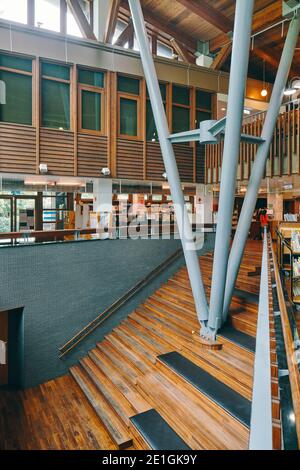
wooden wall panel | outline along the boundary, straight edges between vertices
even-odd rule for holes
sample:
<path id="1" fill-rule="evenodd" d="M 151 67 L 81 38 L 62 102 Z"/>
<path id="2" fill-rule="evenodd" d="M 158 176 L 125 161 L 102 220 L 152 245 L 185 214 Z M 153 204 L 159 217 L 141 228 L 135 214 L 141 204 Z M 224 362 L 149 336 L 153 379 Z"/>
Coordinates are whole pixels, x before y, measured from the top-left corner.
<path id="1" fill-rule="evenodd" d="M 62 131 L 42 128 L 40 131 L 40 162 L 48 164 L 48 174 L 53 175 L 57 175 L 74 176 L 74 136 L 72 132 Z"/>
<path id="2" fill-rule="evenodd" d="M 0 123 L 0 171 L 5 172 L 23 173 L 30 174 L 35 173 L 36 167 L 36 132 L 34 127 L 11 124 Z"/>
<path id="3" fill-rule="evenodd" d="M 121 178 L 132 179 L 136 179 L 143 180 L 143 141 L 138 141 L 122 139 L 118 139 L 117 144 L 117 177 Z"/>
<path id="4" fill-rule="evenodd" d="M 153 142 L 147 142 L 146 155 L 146 173 L 147 179 L 154 180 L 162 181 L 163 179 L 162 175 L 165 171 L 164 163 L 163 160 L 159 143 Z"/>
<path id="5" fill-rule="evenodd" d="M 197 143 L 196 150 L 196 182 L 199 183 L 204 184 L 205 182 L 205 145 L 198 145 Z"/>
<path id="6" fill-rule="evenodd" d="M 101 169 L 108 166 L 108 152 L 107 137 L 101 136 L 96 136 L 88 134 L 78 134 L 78 156 L 77 160 L 78 166 L 78 176 L 95 177 L 101 177 Z"/>
<path id="7" fill-rule="evenodd" d="M 175 154 L 179 172 L 181 181 L 184 182 L 193 182 L 193 148 L 187 144 L 176 144 L 172 147 L 174 147 Z"/>

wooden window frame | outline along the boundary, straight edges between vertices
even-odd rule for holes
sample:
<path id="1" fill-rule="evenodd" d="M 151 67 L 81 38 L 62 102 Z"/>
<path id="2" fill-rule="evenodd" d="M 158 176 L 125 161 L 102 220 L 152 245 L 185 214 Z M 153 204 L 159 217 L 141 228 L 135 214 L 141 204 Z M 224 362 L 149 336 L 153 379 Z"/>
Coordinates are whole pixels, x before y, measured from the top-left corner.
<path id="1" fill-rule="evenodd" d="M 171 123 L 170 121 L 171 132 L 174 132 L 173 127 L 173 108 L 176 107 L 180 108 L 189 109 L 189 115 L 190 113 L 189 122 L 191 125 L 192 111 L 192 96 L 193 88 L 191 87 L 180 84 L 172 83 L 171 86 L 172 91 L 172 95 L 171 110 L 172 110 L 171 115 Z M 174 102 L 173 97 L 174 96 L 173 91 L 173 87 L 189 88 L 189 105 L 185 105 L 178 103 Z"/>
<path id="2" fill-rule="evenodd" d="M 107 74 L 104 70 L 84 67 L 77 66 L 77 83 L 78 103 L 78 107 L 77 111 L 78 115 L 78 132 L 82 134 L 86 134 L 100 136 L 107 136 Z M 82 126 L 82 91 L 88 91 L 100 94 L 101 96 L 101 130 L 99 131 L 95 130 L 85 129 Z M 83 84 L 79 82 L 79 70 L 85 70 L 97 73 L 104 73 L 104 83 L 103 88 L 101 87 L 91 85 Z"/>
<path id="3" fill-rule="evenodd" d="M 169 91 L 168 89 L 169 83 L 161 81 L 159 81 L 159 85 L 165 85 L 166 89 L 166 98 L 162 100 L 165 105 L 165 111 L 168 122 L 169 120 L 169 116 L 168 118 L 169 112 L 168 106 L 169 102 Z M 147 107 L 147 103 L 149 102 L 151 103 L 150 97 L 146 94 L 146 98 L 145 117 L 145 128 L 146 130 L 147 122 L 147 115 L 146 111 Z M 145 137 L 146 142 L 151 142 L 151 140 L 147 140 L 146 134 Z M 157 142 L 159 141 L 157 135 Z"/>
<path id="4" fill-rule="evenodd" d="M 13 73 L 25 76 L 31 76 L 32 88 L 32 94 L 31 111 L 32 121 L 31 125 L 29 124 L 25 124 L 2 121 L 0 123 L 24 126 L 29 128 L 35 127 L 36 120 L 35 103 L 35 73 L 36 61 L 34 57 L 29 56 L 25 56 L 17 54 L 10 54 L 5 52 L 1 52 L 1 55 L 13 56 L 22 59 L 31 60 L 32 66 L 32 71 L 30 72 L 23 70 L 11 68 L 10 67 L 0 66 L 0 70 L 11 73 Z"/>
<path id="5" fill-rule="evenodd" d="M 74 110 L 73 101 L 72 79 L 73 75 L 72 72 L 74 65 L 70 64 L 63 63 L 50 60 L 41 59 L 39 66 L 40 87 L 39 104 L 39 113 L 40 117 L 39 124 L 41 129 L 48 129 L 57 131 L 62 132 L 74 132 L 74 126 L 72 116 Z M 69 108 L 70 116 L 70 124 L 69 129 L 65 129 L 61 130 L 59 128 L 51 127 L 46 127 L 42 125 L 42 118 L 43 120 L 42 111 L 42 94 L 43 80 L 45 80 L 68 84 L 69 86 L 70 110 Z M 63 66 L 69 67 L 70 73 L 70 77 L 68 80 L 49 76 L 42 74 L 42 67 L 43 63 L 49 63 L 54 65 Z"/>
<path id="6" fill-rule="evenodd" d="M 141 114 L 141 97 L 137 95 L 126 93 L 121 92 L 117 92 L 118 98 L 117 96 L 118 102 L 117 106 L 118 120 L 118 138 L 123 139 L 129 140 L 140 141 L 142 140 L 141 131 L 142 131 Z M 136 136 L 132 136 L 125 134 L 121 134 L 121 130 L 120 109 L 121 98 L 125 99 L 129 100 L 134 101 L 137 103 L 137 134 Z"/>

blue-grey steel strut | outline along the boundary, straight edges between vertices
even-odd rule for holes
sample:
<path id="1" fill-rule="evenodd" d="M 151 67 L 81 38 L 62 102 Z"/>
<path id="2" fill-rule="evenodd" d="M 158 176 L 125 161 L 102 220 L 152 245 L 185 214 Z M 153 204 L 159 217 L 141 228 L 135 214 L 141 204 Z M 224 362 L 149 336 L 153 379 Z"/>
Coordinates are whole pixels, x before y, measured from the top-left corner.
<path id="1" fill-rule="evenodd" d="M 236 4 L 232 54 L 229 86 L 228 105 L 222 166 L 217 227 L 213 267 L 208 325 L 211 331 L 210 336 L 214 337 L 222 319 L 224 297 L 226 277 L 231 235 L 233 204 L 234 204 L 237 170 L 241 138 L 241 130 L 244 111 L 245 88 L 247 77 L 250 47 L 251 31 L 254 0 L 237 0 Z"/>
<path id="2" fill-rule="evenodd" d="M 170 133 L 161 95 L 156 72 L 143 17 L 140 0 L 129 0 L 129 4 L 131 12 L 134 28 L 140 51 L 145 76 L 160 144 L 163 158 L 175 211 L 179 233 L 181 239 L 197 314 L 201 327 L 201 335 L 206 335 L 206 324 L 208 317 L 208 308 L 204 285 L 202 280 L 196 248 L 193 236 L 192 229 L 185 204 L 173 147 L 169 139 Z"/>
<path id="3" fill-rule="evenodd" d="M 285 88 L 293 58 L 296 45 L 300 29 L 300 13 L 299 10 L 290 24 L 276 77 L 268 110 L 266 116 L 261 136 L 264 142 L 259 146 L 253 166 L 249 182 L 232 247 L 229 258 L 224 301 L 223 314 L 223 322 L 227 317 L 235 284 L 249 231 L 253 213 L 255 208 L 258 193 L 263 176 L 273 137 L 274 130 L 282 101 Z"/>

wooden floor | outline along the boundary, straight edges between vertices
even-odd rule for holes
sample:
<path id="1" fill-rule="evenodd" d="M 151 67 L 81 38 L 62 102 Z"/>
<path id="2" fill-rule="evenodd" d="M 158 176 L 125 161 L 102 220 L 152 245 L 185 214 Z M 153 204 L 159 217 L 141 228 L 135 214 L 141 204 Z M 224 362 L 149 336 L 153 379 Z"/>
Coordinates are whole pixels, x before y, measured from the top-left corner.
<path id="1" fill-rule="evenodd" d="M 203 349 L 198 336 L 199 326 L 196 316 L 186 268 L 182 268 L 165 284 L 133 312 L 84 358 L 70 370 L 76 381 L 69 375 L 52 381 L 33 389 L 22 392 L 0 392 L 0 449 L 113 449 L 123 447 L 135 449 L 148 447 L 130 423 L 129 417 L 154 407 L 192 449 L 247 449 L 249 436 L 247 428 L 157 360 L 158 355 L 173 351 L 178 352 L 245 397 L 251 400 L 254 355 L 222 337 L 223 348 L 219 351 Z M 259 288 L 260 276 L 249 276 L 261 262 L 262 242 L 249 242 L 245 254 L 237 282 L 238 289 L 257 294 Z M 235 295 L 231 308 L 231 319 L 235 328 L 255 337 L 257 316 L 257 303 L 248 302 Z M 210 291 L 212 255 L 205 255 L 200 261 L 208 296 Z"/>

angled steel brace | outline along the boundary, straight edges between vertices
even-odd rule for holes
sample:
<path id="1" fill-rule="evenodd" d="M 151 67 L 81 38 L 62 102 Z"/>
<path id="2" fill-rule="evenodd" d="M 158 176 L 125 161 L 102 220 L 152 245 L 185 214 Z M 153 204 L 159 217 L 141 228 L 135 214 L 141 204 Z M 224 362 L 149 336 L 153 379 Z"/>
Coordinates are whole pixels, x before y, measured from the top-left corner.
<path id="1" fill-rule="evenodd" d="M 171 143 L 178 143 L 191 142 L 195 141 L 201 144 L 214 144 L 219 143 L 221 139 L 223 139 L 225 135 L 226 123 L 226 118 L 222 118 L 220 121 L 210 120 L 202 121 L 199 128 L 194 130 L 187 131 L 170 135 L 169 139 Z M 261 144 L 265 140 L 258 136 L 255 136 L 242 133 L 241 136 L 241 141 L 252 144 Z"/>
<path id="2" fill-rule="evenodd" d="M 208 306 L 204 286 L 201 275 L 197 253 L 192 230 L 184 200 L 180 179 L 173 147 L 169 139 L 169 133 L 168 124 L 162 100 L 153 59 L 151 52 L 140 2 L 140 0 L 129 0 L 129 4 L 130 8 L 136 36 L 139 46 L 143 68 L 146 80 L 156 126 L 158 134 L 164 162 L 174 206 L 178 228 L 182 244 L 196 309 L 197 314 L 201 327 L 200 335 L 206 335 L 206 325 L 208 317 Z"/>
<path id="3" fill-rule="evenodd" d="M 227 318 L 234 288 L 248 236 L 253 213 L 255 208 L 258 193 L 264 173 L 266 162 L 268 157 L 273 136 L 284 93 L 285 88 L 293 58 L 295 49 L 297 42 L 300 29 L 300 13 L 298 9 L 298 14 L 293 19 L 290 24 L 277 73 L 268 110 L 266 116 L 262 132 L 263 144 L 259 146 L 253 166 L 248 186 L 234 239 L 229 258 L 223 309 L 223 322 Z"/>
<path id="4" fill-rule="evenodd" d="M 251 32 L 254 0 L 236 0 L 232 56 L 230 74 L 228 101 L 228 110 L 226 122 L 225 136 L 220 189 L 218 217 L 213 267 L 208 326 L 210 331 L 209 336 L 214 339 L 222 321 L 223 305 L 231 235 L 232 216 L 235 194 L 238 161 L 240 149 L 241 131 L 244 108 L 245 90 L 249 60 Z"/>

